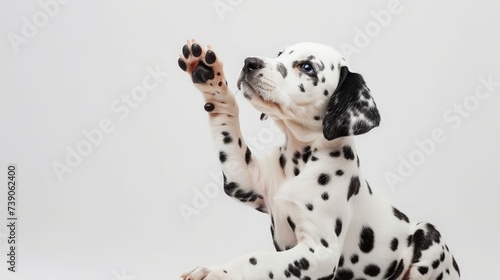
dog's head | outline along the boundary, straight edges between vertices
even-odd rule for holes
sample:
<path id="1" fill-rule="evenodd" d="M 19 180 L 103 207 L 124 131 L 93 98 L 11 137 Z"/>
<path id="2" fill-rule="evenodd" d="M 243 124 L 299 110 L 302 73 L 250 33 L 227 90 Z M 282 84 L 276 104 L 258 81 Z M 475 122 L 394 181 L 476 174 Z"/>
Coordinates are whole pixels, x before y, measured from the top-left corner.
<path id="1" fill-rule="evenodd" d="M 275 118 L 300 125 L 309 129 L 322 131 L 325 138 L 329 140 L 344 136 L 362 134 L 379 125 L 380 117 L 375 103 L 361 75 L 350 72 L 341 55 L 335 50 L 325 45 L 310 43 L 300 43 L 284 49 L 277 58 L 251 57 L 245 59 L 245 63 L 238 80 L 238 87 L 246 98 L 260 111 Z"/>

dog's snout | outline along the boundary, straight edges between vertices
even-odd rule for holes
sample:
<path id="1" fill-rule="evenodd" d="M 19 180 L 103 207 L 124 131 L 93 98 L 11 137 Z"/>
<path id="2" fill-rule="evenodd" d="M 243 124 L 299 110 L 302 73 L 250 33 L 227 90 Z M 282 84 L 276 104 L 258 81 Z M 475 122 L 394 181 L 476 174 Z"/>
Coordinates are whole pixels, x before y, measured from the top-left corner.
<path id="1" fill-rule="evenodd" d="M 263 60 L 260 59 L 255 57 L 249 57 L 245 59 L 243 69 L 245 73 L 248 73 L 254 70 L 255 70 L 263 68 L 264 64 Z"/>

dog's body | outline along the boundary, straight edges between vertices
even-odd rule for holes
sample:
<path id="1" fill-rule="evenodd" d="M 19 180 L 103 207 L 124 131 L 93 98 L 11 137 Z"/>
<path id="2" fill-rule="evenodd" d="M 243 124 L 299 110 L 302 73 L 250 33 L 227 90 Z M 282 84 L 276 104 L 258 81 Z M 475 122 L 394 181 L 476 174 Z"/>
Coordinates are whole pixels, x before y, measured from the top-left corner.
<path id="1" fill-rule="evenodd" d="M 286 48 L 276 59 L 248 57 L 238 80 L 238 86 L 246 97 L 265 116 L 270 116 L 282 129 L 286 136 L 286 142 L 264 156 L 255 157 L 245 143 L 240 132 L 236 100 L 228 89 L 220 61 L 212 50 L 203 48 L 193 41 L 188 41 L 179 60 L 179 66 L 191 75 L 195 86 L 203 93 L 206 101 L 205 109 L 208 113 L 224 176 L 224 191 L 230 196 L 262 212 L 268 213 L 271 218 L 271 231 L 277 252 L 255 252 L 224 265 L 205 268 L 201 266 L 181 276 L 185 279 L 303 279 L 349 279 L 460 279 L 458 266 L 436 229 L 428 223 L 412 224 L 404 214 L 392 206 L 370 186 L 361 173 L 359 161 L 352 136 L 364 133 L 379 124 L 380 118 L 377 108 L 361 76 L 350 72 L 340 54 L 331 48 L 318 44 L 302 43 Z"/>

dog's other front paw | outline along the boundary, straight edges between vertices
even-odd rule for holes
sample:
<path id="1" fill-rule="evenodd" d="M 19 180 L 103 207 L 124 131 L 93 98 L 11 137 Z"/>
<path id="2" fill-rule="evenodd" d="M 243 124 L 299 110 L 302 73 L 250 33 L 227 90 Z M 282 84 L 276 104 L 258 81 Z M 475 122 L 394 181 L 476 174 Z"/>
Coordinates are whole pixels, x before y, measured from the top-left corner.
<path id="1" fill-rule="evenodd" d="M 196 267 L 196 268 L 188 272 L 181 274 L 181 278 L 185 280 L 230 280 L 228 279 L 234 280 L 233 278 L 229 277 L 227 271 L 210 268 L 202 267 Z"/>
<path id="2" fill-rule="evenodd" d="M 224 89 L 227 87 L 227 82 L 225 79 L 223 71 L 223 64 L 209 45 L 206 49 L 194 41 L 189 39 L 182 49 L 182 53 L 178 61 L 179 67 L 184 71 L 191 75 L 193 83 L 199 87 L 201 83 L 203 86 L 218 87 Z"/>

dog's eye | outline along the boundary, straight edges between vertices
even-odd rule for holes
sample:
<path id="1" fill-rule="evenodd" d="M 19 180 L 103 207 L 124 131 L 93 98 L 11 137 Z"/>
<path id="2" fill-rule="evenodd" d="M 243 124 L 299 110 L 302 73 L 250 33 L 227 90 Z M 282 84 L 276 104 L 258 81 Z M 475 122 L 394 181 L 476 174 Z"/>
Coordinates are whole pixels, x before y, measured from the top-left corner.
<path id="1" fill-rule="evenodd" d="M 310 76 L 315 76 L 316 74 L 314 69 L 311 63 L 306 62 L 299 65 L 300 69 L 306 74 Z"/>

